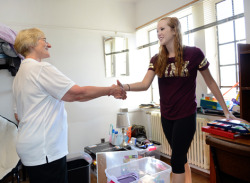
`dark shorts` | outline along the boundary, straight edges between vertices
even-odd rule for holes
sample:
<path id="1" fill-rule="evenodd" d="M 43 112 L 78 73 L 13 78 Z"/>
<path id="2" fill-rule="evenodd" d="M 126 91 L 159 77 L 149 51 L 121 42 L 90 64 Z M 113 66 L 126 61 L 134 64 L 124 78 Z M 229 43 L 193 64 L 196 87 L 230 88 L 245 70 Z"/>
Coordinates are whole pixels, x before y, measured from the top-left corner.
<path id="1" fill-rule="evenodd" d="M 192 141 L 194 135 L 196 130 L 196 113 L 194 114 L 189 116 L 181 119 L 175 120 L 168 120 L 161 116 L 161 120 L 164 133 L 171 147 L 172 151 L 171 160 L 171 164 L 173 173 L 184 173 L 185 171 L 185 165 L 187 162 L 187 153 Z"/>
<path id="2" fill-rule="evenodd" d="M 27 170 L 28 172 L 30 183 L 66 183 L 68 182 L 67 173 L 67 167 L 66 156 L 62 158 L 46 164 L 35 166 L 27 166 Z"/>

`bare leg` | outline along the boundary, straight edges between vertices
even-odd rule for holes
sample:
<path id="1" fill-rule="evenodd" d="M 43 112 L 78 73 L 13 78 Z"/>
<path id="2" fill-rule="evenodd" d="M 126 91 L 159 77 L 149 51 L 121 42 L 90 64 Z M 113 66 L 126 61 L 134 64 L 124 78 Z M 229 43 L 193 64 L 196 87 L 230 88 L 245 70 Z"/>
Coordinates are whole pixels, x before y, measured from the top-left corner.
<path id="1" fill-rule="evenodd" d="M 190 167 L 188 163 L 186 163 L 185 166 L 185 183 L 192 183 L 191 171 Z"/>
<path id="2" fill-rule="evenodd" d="M 190 167 L 188 163 L 186 163 L 185 166 L 185 173 L 177 174 L 173 173 L 172 176 L 172 183 L 192 183 L 191 172 Z"/>
<path id="3" fill-rule="evenodd" d="M 184 183 L 185 181 L 185 173 L 178 174 L 174 173 L 172 175 L 172 183 Z"/>

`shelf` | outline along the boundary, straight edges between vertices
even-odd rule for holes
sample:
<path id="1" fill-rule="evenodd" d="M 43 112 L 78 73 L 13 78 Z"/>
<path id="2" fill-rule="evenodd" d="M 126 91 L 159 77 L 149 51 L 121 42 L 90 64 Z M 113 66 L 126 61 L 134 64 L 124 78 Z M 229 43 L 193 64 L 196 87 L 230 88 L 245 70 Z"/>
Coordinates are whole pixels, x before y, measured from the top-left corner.
<path id="1" fill-rule="evenodd" d="M 250 50 L 246 51 L 240 52 L 240 54 L 250 54 Z"/>
<path id="2" fill-rule="evenodd" d="M 250 90 L 250 87 L 241 87 L 241 90 Z"/>
<path id="3" fill-rule="evenodd" d="M 240 95 L 240 118 L 241 118 L 250 122 L 250 112 L 249 114 L 250 108 L 250 79 L 249 75 L 250 65 L 250 44 L 238 44 L 238 49 L 239 67 L 239 71 Z"/>

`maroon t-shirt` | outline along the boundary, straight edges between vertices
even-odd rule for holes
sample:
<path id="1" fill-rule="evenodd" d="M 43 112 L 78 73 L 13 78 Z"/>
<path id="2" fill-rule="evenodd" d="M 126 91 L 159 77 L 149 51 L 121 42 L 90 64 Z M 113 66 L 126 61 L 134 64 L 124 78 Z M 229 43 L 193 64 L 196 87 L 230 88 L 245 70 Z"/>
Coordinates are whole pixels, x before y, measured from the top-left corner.
<path id="1" fill-rule="evenodd" d="M 159 90 L 160 96 L 160 103 L 161 115 L 167 119 L 172 120 L 180 119 L 186 117 L 195 113 L 197 105 L 196 98 L 196 83 L 197 71 L 199 70 L 201 71 L 207 69 L 209 65 L 209 63 L 200 49 L 196 47 L 190 47 L 186 46 L 183 53 L 184 62 L 184 66 L 181 73 L 181 76 L 176 76 L 175 73 L 176 69 L 174 63 L 176 58 L 169 58 L 167 67 L 166 68 L 165 75 L 161 78 L 158 77 Z M 150 61 L 149 70 L 155 71 L 154 67 L 154 63 L 157 61 L 158 55 L 156 55 Z"/>

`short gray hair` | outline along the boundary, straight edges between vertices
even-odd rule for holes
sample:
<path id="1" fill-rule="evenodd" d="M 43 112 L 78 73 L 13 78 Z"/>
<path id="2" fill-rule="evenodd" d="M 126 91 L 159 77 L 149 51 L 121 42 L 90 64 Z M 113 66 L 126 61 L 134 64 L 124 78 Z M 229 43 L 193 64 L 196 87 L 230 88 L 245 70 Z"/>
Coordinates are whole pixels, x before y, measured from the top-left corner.
<path id="1" fill-rule="evenodd" d="M 29 54 L 30 50 L 30 48 L 36 46 L 39 39 L 42 39 L 40 38 L 45 37 L 45 35 L 40 29 L 36 28 L 31 28 L 29 29 L 25 29 L 20 31 L 17 36 L 15 40 L 14 47 L 17 53 L 18 53 L 24 56 L 25 57 Z"/>

